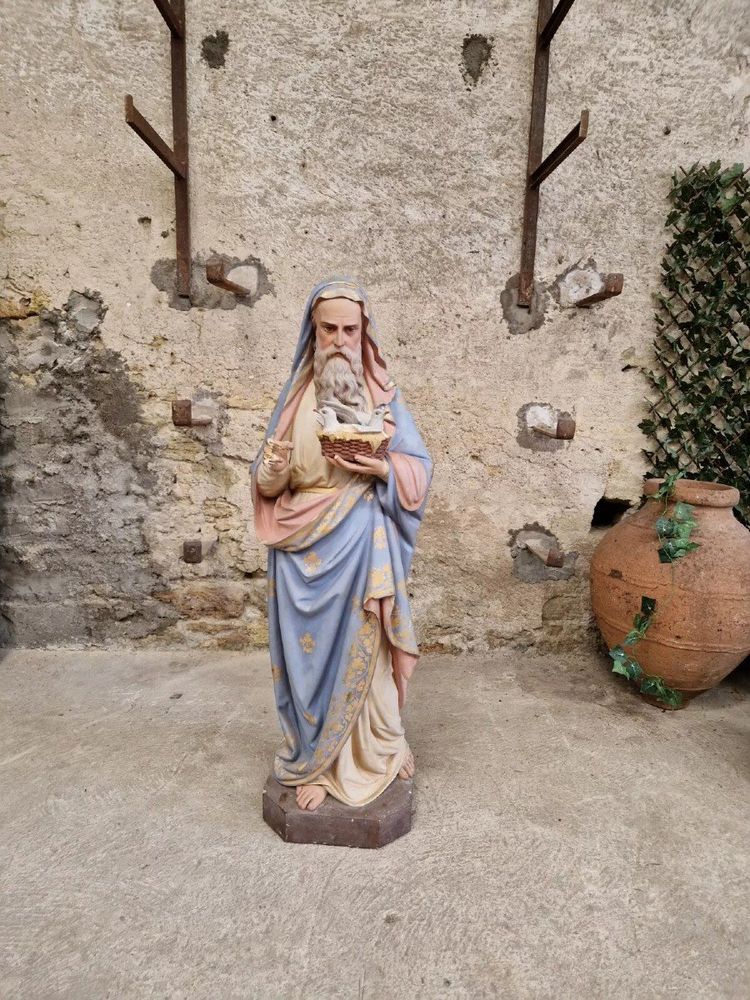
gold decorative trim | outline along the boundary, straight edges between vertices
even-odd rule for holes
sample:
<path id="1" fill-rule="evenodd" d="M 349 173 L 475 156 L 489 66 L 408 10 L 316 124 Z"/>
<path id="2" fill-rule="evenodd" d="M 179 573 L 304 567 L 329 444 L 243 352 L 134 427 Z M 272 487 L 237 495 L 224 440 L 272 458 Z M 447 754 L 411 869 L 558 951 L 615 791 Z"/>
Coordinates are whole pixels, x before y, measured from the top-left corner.
<path id="1" fill-rule="evenodd" d="M 374 629 L 374 644 L 366 678 L 357 685 L 359 699 L 351 719 L 333 750 L 325 761 L 304 777 L 288 779 L 277 777 L 274 766 L 274 775 L 277 781 L 286 786 L 293 786 L 311 783 L 331 765 L 340 752 L 344 744 L 350 735 L 362 710 L 365 700 L 370 689 L 381 645 L 381 629 L 378 617 L 372 612 L 363 612 L 364 621 L 359 633 L 368 625 L 367 619 L 369 618 Z M 319 745 L 325 733 L 320 733 Z M 347 673 L 351 668 L 351 662 L 347 668 Z M 344 699 L 349 692 L 343 692 Z"/>

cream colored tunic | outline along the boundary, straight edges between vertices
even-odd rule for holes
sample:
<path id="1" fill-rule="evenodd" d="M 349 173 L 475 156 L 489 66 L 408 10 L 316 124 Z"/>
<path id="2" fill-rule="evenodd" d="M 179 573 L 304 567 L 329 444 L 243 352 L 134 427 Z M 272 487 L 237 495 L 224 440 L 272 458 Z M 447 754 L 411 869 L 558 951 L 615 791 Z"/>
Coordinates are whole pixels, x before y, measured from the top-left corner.
<path id="1" fill-rule="evenodd" d="M 377 798 L 397 776 L 409 751 L 400 717 L 397 689 L 393 678 L 390 652 L 386 636 L 383 630 L 378 658 L 369 692 L 353 730 L 329 769 L 314 779 L 313 783 L 322 785 L 336 799 L 353 806 L 363 806 Z M 288 487 L 293 491 L 292 503 L 298 497 L 309 501 L 309 493 L 337 489 L 344 485 L 354 474 L 331 465 L 324 458 L 317 435 L 318 424 L 312 411 L 316 405 L 314 386 L 312 381 L 304 393 L 292 427 L 291 441 L 293 445 L 289 469 L 283 474 L 274 473 L 261 464 L 258 473 L 258 487 L 265 496 L 277 496 Z M 371 409 L 372 403 L 368 392 L 367 404 Z"/>

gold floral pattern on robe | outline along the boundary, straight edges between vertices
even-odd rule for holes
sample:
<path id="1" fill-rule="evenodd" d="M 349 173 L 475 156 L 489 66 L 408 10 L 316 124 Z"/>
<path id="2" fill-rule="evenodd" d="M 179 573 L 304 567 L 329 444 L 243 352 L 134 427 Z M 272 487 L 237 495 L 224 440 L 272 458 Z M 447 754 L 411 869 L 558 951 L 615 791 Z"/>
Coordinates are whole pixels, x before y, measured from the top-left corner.
<path id="1" fill-rule="evenodd" d="M 394 591 L 394 584 L 392 568 L 390 564 L 371 569 L 369 579 L 368 598 L 378 598 L 393 595 Z"/>
<path id="2" fill-rule="evenodd" d="M 307 570 L 311 572 L 315 572 L 319 568 L 322 563 L 322 561 L 319 556 L 312 550 L 302 559 Z"/>

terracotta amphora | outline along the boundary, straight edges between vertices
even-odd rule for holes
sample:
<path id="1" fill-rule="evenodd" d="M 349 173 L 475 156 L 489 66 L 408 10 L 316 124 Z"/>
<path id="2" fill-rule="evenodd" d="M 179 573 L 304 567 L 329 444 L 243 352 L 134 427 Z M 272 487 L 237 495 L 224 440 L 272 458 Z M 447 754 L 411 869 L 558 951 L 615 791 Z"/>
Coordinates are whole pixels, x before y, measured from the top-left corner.
<path id="1" fill-rule="evenodd" d="M 590 574 L 593 611 L 600 630 L 609 649 L 622 642 L 640 608 L 642 596 L 656 598 L 656 612 L 648 632 L 631 650 L 646 674 L 660 676 L 668 686 L 682 692 L 684 703 L 718 683 L 750 653 L 750 533 L 734 515 L 732 509 L 739 501 L 739 492 L 730 486 L 711 482 L 678 480 L 666 511 L 662 500 L 652 499 L 663 479 L 645 479 L 645 505 L 610 529 L 593 553 Z M 658 553 L 660 543 L 655 530 L 655 520 L 664 513 L 669 517 L 676 501 L 691 504 L 697 525 L 690 538 L 701 546 L 672 563 L 660 563 Z"/>

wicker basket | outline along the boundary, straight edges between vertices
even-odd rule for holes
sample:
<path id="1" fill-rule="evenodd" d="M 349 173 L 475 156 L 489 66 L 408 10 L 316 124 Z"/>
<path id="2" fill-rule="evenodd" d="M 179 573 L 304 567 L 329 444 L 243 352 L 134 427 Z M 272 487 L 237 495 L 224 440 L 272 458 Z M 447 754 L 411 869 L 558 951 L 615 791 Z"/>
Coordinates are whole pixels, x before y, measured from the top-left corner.
<path id="1" fill-rule="evenodd" d="M 332 458 L 337 456 L 348 461 L 353 461 L 357 455 L 366 455 L 380 459 L 384 457 L 388 450 L 389 438 L 384 434 L 364 434 L 353 432 L 344 432 L 332 433 L 319 432 L 318 435 L 324 456 Z"/>

